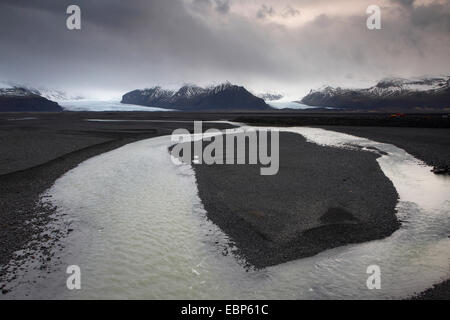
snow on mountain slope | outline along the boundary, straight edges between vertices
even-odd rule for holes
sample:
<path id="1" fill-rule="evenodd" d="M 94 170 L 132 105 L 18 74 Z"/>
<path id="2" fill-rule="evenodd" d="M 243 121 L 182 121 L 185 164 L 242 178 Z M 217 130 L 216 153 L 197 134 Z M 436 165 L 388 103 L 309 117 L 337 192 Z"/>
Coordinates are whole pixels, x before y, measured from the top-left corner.
<path id="1" fill-rule="evenodd" d="M 56 102 L 52 101 L 40 96 L 37 92 L 29 89 L 8 84 L 5 85 L 0 90 L 0 112 L 55 112 L 62 111 L 62 109 Z"/>
<path id="2" fill-rule="evenodd" d="M 168 98 L 172 97 L 174 93 L 174 91 L 162 89 L 160 86 L 155 86 L 157 87 L 149 88 L 141 90 L 141 94 L 144 96 L 155 99 Z"/>
<path id="3" fill-rule="evenodd" d="M 203 94 L 207 91 L 205 89 L 195 85 L 185 85 L 179 89 L 179 90 L 171 97 L 175 99 L 180 98 L 190 98 L 198 96 Z"/>
<path id="4" fill-rule="evenodd" d="M 16 96 L 37 95 L 52 101 L 56 101 L 77 100 L 82 99 L 82 97 L 77 95 L 70 95 L 63 91 L 59 90 L 54 90 L 43 88 L 35 88 L 10 82 L 4 81 L 0 81 L 0 94 L 3 95 Z"/>
<path id="5" fill-rule="evenodd" d="M 375 86 L 365 89 L 348 89 L 339 87 L 335 88 L 328 86 L 324 86 L 316 90 L 311 90 L 309 94 L 317 92 L 325 96 L 333 96 L 343 94 L 354 91 L 369 96 L 373 95 L 379 97 L 410 93 L 410 92 L 435 91 L 443 90 L 450 87 L 450 76 L 443 77 L 436 77 L 412 79 L 394 78 L 386 78 L 378 82 Z"/>
<path id="6" fill-rule="evenodd" d="M 83 99 L 83 97 L 78 95 L 71 95 L 63 91 L 59 90 L 39 89 L 34 89 L 39 95 L 53 101 L 68 101 L 79 100 Z"/>
<path id="7" fill-rule="evenodd" d="M 397 78 L 388 78 L 384 79 L 377 83 L 377 85 L 368 89 L 367 88 L 367 93 L 374 94 L 380 96 L 388 96 L 396 94 L 402 94 L 410 92 L 431 91 L 438 91 L 449 87 L 450 77 L 432 77 L 428 78 L 409 79 Z"/>
<path id="8" fill-rule="evenodd" d="M 221 84 L 204 88 L 194 85 L 185 85 L 175 92 L 170 90 L 165 90 L 160 87 L 155 87 L 148 89 L 130 91 L 123 96 L 122 103 L 134 104 L 147 106 L 183 110 L 268 110 L 272 108 L 265 103 L 263 99 L 256 97 L 243 87 L 226 82 Z"/>
<path id="9" fill-rule="evenodd" d="M 387 78 L 380 81 L 373 87 L 362 89 L 347 89 L 339 87 L 335 88 L 328 86 L 323 87 L 317 90 L 311 90 L 309 94 L 304 97 L 301 102 L 308 105 L 353 109 L 387 109 L 385 110 L 398 109 L 406 110 L 413 109 L 443 109 L 450 108 L 450 76 L 443 76 L 439 77 L 425 77 L 414 79 L 392 78 Z"/>
<path id="10" fill-rule="evenodd" d="M 24 88 L 18 87 L 14 87 L 10 88 L 0 88 L 0 96 L 6 96 L 13 97 L 13 96 L 17 97 L 21 97 L 37 95 L 36 93 Z"/>

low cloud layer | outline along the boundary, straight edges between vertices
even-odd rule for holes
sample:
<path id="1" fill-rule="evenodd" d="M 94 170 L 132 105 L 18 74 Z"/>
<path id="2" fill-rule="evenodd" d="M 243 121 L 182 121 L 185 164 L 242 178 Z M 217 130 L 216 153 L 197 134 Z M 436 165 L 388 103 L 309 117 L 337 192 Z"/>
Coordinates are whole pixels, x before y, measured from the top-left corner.
<path id="1" fill-rule="evenodd" d="M 255 92 L 278 91 L 299 98 L 310 89 L 326 84 L 349 86 L 369 85 L 386 76 L 412 76 L 442 74 L 450 74 L 450 0 L 381 0 L 377 1 L 355 0 L 261 0 L 157 0 L 97 0 L 59 1 L 3 0 L 0 4 L 0 80 L 7 80 L 39 87 L 55 88 L 84 93 L 120 94 L 128 90 L 157 84 L 174 88 L 186 82 L 206 85 L 227 80 L 244 85 Z M 66 7 L 71 4 L 78 4 L 82 11 L 82 31 L 70 31 L 66 29 Z M 366 8 L 372 4 L 380 5 L 382 12 L 382 30 L 371 30 L 366 29 Z"/>

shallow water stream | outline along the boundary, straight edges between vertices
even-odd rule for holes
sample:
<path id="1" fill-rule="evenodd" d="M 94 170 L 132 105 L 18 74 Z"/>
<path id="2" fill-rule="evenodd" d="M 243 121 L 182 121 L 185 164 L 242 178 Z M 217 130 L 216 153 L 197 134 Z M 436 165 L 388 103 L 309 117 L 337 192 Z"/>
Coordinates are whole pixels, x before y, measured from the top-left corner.
<path id="1" fill-rule="evenodd" d="M 65 248 L 55 271 L 36 283 L 16 290 L 14 295 L 41 298 L 221 299 L 257 299 L 402 298 L 423 290 L 450 276 L 450 179 L 432 174 L 430 168 L 395 146 L 321 129 L 299 127 L 279 129 L 300 134 L 315 143 L 339 147 L 374 147 L 387 153 L 378 159 L 379 165 L 387 177 L 391 179 L 400 196 L 397 208 L 402 227 L 390 237 L 381 240 L 341 247 L 325 251 L 318 255 L 259 270 L 246 270 L 241 262 L 228 252 L 227 237 L 218 227 L 208 221 L 197 192 L 194 172 L 189 165 L 172 163 L 167 149 L 172 143 L 169 135 L 133 143 L 87 160 L 57 180 L 48 193 L 66 222 L 75 230 L 63 241 Z M 78 265 L 81 269 L 81 290 L 69 291 L 66 287 L 66 265 Z M 368 266 L 376 264 L 381 268 L 381 290 L 368 290 L 366 284 Z"/>

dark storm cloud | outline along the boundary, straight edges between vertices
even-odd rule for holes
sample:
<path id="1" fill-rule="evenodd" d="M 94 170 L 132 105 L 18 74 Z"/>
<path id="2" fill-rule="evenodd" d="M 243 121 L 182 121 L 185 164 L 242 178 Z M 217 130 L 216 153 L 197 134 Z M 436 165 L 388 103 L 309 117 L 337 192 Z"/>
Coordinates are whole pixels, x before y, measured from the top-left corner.
<path id="1" fill-rule="evenodd" d="M 43 86 L 83 91 L 93 89 L 122 91 L 157 84 L 176 86 L 184 82 L 206 84 L 227 80 L 245 85 L 257 91 L 274 89 L 302 93 L 312 87 L 323 84 L 350 84 L 364 81 L 369 82 L 386 75 L 404 76 L 439 73 L 449 73 L 450 36 L 448 2 L 414 6 L 410 1 L 392 0 L 393 8 L 383 8 L 383 30 L 369 31 L 365 26 L 366 15 L 365 8 L 373 1 L 359 0 L 333 1 L 291 0 L 234 1 L 220 0 L 95 0 L 59 1 L 3 0 L 0 4 L 0 80 L 9 80 Z M 82 9 L 82 31 L 68 31 L 65 26 L 67 5 L 77 3 Z M 361 6 L 355 11 L 355 5 Z"/>
<path id="2" fill-rule="evenodd" d="M 230 10 L 230 1 L 228 0 L 216 0 L 216 10 L 221 13 L 225 14 L 229 12 Z"/>
<path id="3" fill-rule="evenodd" d="M 434 2 L 428 4 L 419 2 L 417 3 L 413 0 L 390 0 L 394 3 L 399 3 L 405 10 L 406 15 L 409 17 L 411 25 L 415 27 L 426 28 L 432 28 L 437 31 L 450 32 L 450 2 Z"/>
<path id="4" fill-rule="evenodd" d="M 211 0 L 194 0 L 193 3 L 194 5 L 199 6 L 204 6 L 211 7 L 212 5 L 212 4 Z"/>
<path id="5" fill-rule="evenodd" d="M 411 21 L 414 26 L 424 28 L 430 28 L 438 31 L 450 33 L 450 9 L 448 6 L 446 9 L 439 5 L 432 5 L 428 6 L 420 6 L 412 10 L 411 15 Z"/>
<path id="6" fill-rule="evenodd" d="M 53 78 L 51 82 L 61 78 L 70 83 L 95 81 L 95 85 L 102 85 L 106 82 L 114 82 L 116 87 L 124 81 L 128 81 L 134 76 L 141 79 L 147 77 L 149 83 L 158 81 L 169 82 L 171 73 L 177 72 L 181 75 L 196 67 L 202 61 L 208 64 L 214 64 L 208 54 L 209 44 L 215 43 L 215 37 L 209 30 L 187 13 L 183 3 L 176 1 L 133 1 L 133 6 L 127 5 L 128 1 L 77 1 L 82 11 L 82 31 L 68 31 L 65 26 L 66 5 L 56 5 L 51 1 L 42 1 L 39 6 L 34 3 L 29 5 L 27 1 L 11 2 L 7 5 L 2 3 L 0 20 L 3 27 L 1 33 L 6 48 L 0 54 L 3 61 L 13 61 L 14 67 L 9 63 L 0 65 L 0 75 L 19 73 L 23 75 L 18 81 L 28 80 L 35 82 Z M 217 56 L 220 60 L 221 53 L 217 51 Z M 156 80 L 156 74 L 162 78 Z"/>
<path id="7" fill-rule="evenodd" d="M 272 6 L 268 6 L 264 4 L 264 5 L 260 6 L 262 7 L 257 11 L 257 15 L 256 13 L 257 18 L 262 19 L 266 18 L 268 16 L 274 16 L 276 13 L 273 7 Z"/>
<path id="8" fill-rule="evenodd" d="M 230 10 L 231 3 L 230 0 L 193 0 L 193 6 L 198 9 L 201 10 L 210 9 L 214 7 L 214 9 L 218 12 L 222 14 L 227 14 Z"/>
<path id="9" fill-rule="evenodd" d="M 125 25 L 132 26 L 134 21 L 138 21 L 143 18 L 147 17 L 151 18 L 151 13 L 159 10 L 164 11 L 166 6 L 160 1 L 154 1 L 134 0 L 132 5 L 127 5 L 128 1 L 118 0 L 98 0 L 94 1 L 82 0 L 72 1 L 74 0 L 41 0 L 37 1 L 29 0 L 2 0 L 2 2 L 11 6 L 26 9 L 34 9 L 38 11 L 47 12 L 54 14 L 61 17 L 65 16 L 66 9 L 69 5 L 76 4 L 82 8 L 83 18 L 86 22 L 109 27 L 118 28 Z"/>
<path id="10" fill-rule="evenodd" d="M 416 1 L 414 0 L 390 0 L 394 3 L 397 3 L 404 6 L 408 7 L 412 7 L 414 2 Z"/>
<path id="11" fill-rule="evenodd" d="M 300 15 L 300 11 L 299 10 L 294 8 L 290 6 L 287 6 L 285 10 L 282 14 L 282 16 L 286 18 L 289 17 L 294 17 Z"/>

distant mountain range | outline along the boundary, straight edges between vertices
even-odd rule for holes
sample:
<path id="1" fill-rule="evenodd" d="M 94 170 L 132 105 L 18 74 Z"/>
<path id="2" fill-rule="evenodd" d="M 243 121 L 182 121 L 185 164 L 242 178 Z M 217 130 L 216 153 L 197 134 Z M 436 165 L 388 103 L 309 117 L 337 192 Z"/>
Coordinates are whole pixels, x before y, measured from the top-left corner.
<path id="1" fill-rule="evenodd" d="M 283 95 L 272 93 L 261 94 L 257 97 L 241 86 L 234 85 L 228 82 L 220 85 L 205 88 L 194 85 L 185 85 L 178 90 L 167 90 L 157 86 L 152 88 L 132 91 L 123 95 L 121 103 L 169 110 L 192 111 L 265 111 L 277 109 L 306 109 L 310 107 L 319 107 L 355 111 L 406 112 L 435 110 L 440 111 L 450 111 L 450 76 L 443 77 L 431 77 L 415 79 L 389 78 L 381 80 L 373 87 L 362 89 L 335 88 L 327 86 L 317 90 L 313 90 L 300 101 L 290 102 L 282 101 Z M 19 85 L 0 83 L 0 112 L 35 112 L 42 111 L 51 112 L 64 110 L 56 101 L 78 100 L 82 97 L 69 96 L 63 91 L 34 89 Z M 85 109 L 90 107 L 85 105 Z"/>
<path id="2" fill-rule="evenodd" d="M 390 78 L 384 79 L 379 82 L 374 86 L 366 89 L 355 89 L 335 88 L 327 86 L 315 91 L 311 90 L 311 92 L 302 99 L 301 103 L 312 106 L 329 107 L 342 109 L 361 110 L 361 111 L 368 110 L 390 111 L 394 110 L 411 111 L 415 110 L 417 111 L 433 109 L 443 110 L 450 108 L 450 76 L 444 77 L 434 77 L 415 79 Z"/>
<path id="3" fill-rule="evenodd" d="M 11 86 L 13 87 L 0 88 L 0 112 L 55 112 L 64 110 L 57 103 L 50 100 L 41 96 L 39 92 L 22 87 Z"/>
<path id="4" fill-rule="evenodd" d="M 122 99 L 122 103 L 132 104 L 169 109 L 174 109 L 184 111 L 259 111 L 272 109 L 263 99 L 255 96 L 241 86 L 234 85 L 228 82 L 220 85 L 207 88 L 203 88 L 195 85 L 186 85 L 180 88 L 178 91 L 166 90 L 158 86 L 149 89 L 137 90 L 132 91 L 125 94 Z"/>

